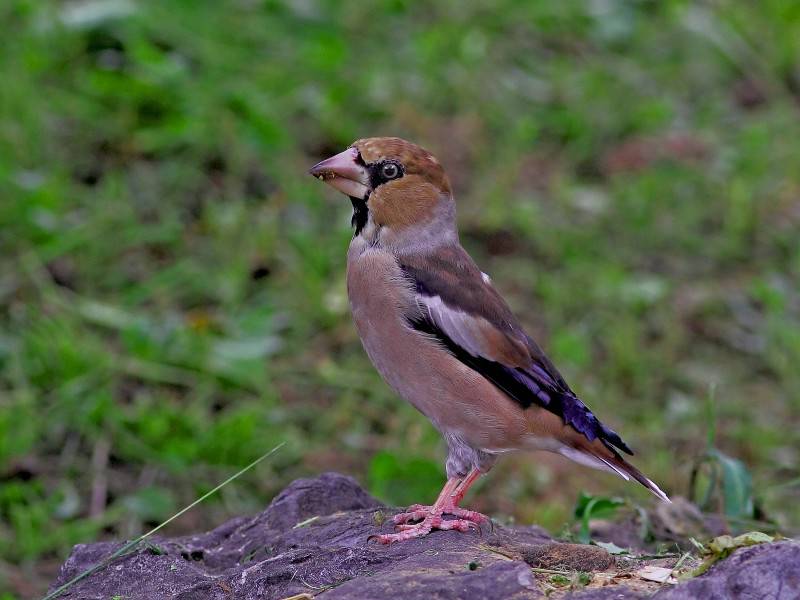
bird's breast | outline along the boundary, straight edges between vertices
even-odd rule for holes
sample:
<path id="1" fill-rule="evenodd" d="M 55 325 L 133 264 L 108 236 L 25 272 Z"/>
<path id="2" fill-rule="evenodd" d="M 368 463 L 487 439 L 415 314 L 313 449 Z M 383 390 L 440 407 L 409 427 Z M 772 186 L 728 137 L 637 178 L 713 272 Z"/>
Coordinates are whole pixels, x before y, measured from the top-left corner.
<path id="1" fill-rule="evenodd" d="M 405 278 L 393 254 L 380 248 L 358 243 L 357 238 L 351 245 L 348 257 L 347 286 L 353 319 L 367 354 L 385 381 L 399 394 L 429 418 L 443 432 L 454 432 L 476 448 L 514 447 L 517 439 L 526 433 L 525 420 L 521 409 L 481 375 L 457 359 L 433 338 L 409 327 L 407 318 L 419 310 L 412 285 Z"/>
<path id="2" fill-rule="evenodd" d="M 360 248 L 352 246 L 348 259 L 347 286 L 352 315 L 361 340 L 371 360 L 381 374 L 394 389 L 416 404 L 413 399 L 399 391 L 406 388 L 410 373 L 408 364 L 401 360 L 404 354 L 413 348 L 419 349 L 420 344 L 425 341 L 414 331 L 407 326 L 406 316 L 418 310 L 409 283 L 405 280 L 393 253 L 372 247 Z"/>

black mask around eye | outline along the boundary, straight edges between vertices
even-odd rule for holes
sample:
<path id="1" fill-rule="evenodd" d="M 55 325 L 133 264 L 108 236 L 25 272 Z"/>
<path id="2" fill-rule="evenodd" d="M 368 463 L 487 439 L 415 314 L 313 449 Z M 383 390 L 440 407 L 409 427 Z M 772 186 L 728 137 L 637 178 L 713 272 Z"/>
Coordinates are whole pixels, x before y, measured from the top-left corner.
<path id="1" fill-rule="evenodd" d="M 404 175 L 404 169 L 402 164 L 393 160 L 385 160 L 368 166 L 372 189 L 389 181 L 400 178 Z"/>

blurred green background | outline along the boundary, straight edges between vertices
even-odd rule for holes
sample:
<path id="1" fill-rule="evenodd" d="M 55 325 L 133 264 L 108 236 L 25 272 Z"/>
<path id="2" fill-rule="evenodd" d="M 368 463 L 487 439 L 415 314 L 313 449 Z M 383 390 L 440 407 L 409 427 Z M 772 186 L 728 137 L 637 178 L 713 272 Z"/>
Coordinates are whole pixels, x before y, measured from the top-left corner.
<path id="1" fill-rule="evenodd" d="M 370 366 L 350 321 L 344 282 L 345 252 L 350 236 L 348 200 L 305 174 L 309 166 L 361 137 L 398 134 L 426 146 L 444 162 L 456 189 L 463 242 L 592 409 L 639 451 L 636 463 L 673 495 L 687 495 L 692 464 L 706 449 L 708 431 L 716 429 L 715 446 L 746 464 L 752 476 L 759 514 L 788 533 L 800 527 L 800 27 L 800 3 L 660 0 L 371 2 L 263 1 L 5 0 L 0 6 L 0 367 L 0 591 L 2 599 L 40 594 L 75 542 L 139 534 L 284 439 L 287 447 L 172 527 L 172 533 L 213 527 L 232 515 L 258 511 L 291 479 L 331 470 L 351 474 L 383 500 L 400 504 L 433 499 L 443 479 L 444 446 L 426 419 L 393 395 Z M 468 499 L 473 508 L 558 530 L 569 518 L 580 489 L 651 502 L 639 487 L 539 453 L 504 460 Z"/>

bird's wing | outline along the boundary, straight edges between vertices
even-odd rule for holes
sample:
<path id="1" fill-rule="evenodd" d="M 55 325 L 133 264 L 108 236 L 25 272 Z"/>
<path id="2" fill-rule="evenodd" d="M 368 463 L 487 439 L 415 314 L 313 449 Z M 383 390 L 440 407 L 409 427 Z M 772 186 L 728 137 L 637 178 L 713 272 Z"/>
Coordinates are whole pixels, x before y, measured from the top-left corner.
<path id="1" fill-rule="evenodd" d="M 503 299 L 460 245 L 441 248 L 424 256 L 414 255 L 399 257 L 398 262 L 405 275 L 413 286 L 419 310 L 407 315 L 410 326 L 417 330 L 436 337 L 456 358 L 485 377 L 525 409 L 536 404 L 553 413 L 591 442 L 599 439 L 606 447 L 632 453 L 620 436 L 600 422 L 572 391 L 556 368 L 532 338 L 526 334 Z"/>

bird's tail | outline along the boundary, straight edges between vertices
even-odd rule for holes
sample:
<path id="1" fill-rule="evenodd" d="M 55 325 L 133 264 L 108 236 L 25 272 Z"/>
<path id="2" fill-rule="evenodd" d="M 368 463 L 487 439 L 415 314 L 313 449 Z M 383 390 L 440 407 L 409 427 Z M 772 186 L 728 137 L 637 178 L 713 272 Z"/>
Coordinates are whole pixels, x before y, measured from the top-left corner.
<path id="1" fill-rule="evenodd" d="M 615 450 L 602 446 L 602 449 L 598 448 L 594 445 L 577 448 L 565 446 L 558 451 L 578 463 L 614 473 L 626 480 L 632 478 L 640 483 L 659 499 L 665 502 L 672 502 L 669 498 L 657 485 L 634 466 L 621 457 Z"/>
<path id="2" fill-rule="evenodd" d="M 641 484 L 646 488 L 654 495 L 661 500 L 668 503 L 672 500 L 650 479 L 634 466 L 628 462 L 618 454 L 617 454 L 611 459 L 605 459 L 612 467 L 615 471 L 626 479 L 623 474 L 630 476 Z"/>

